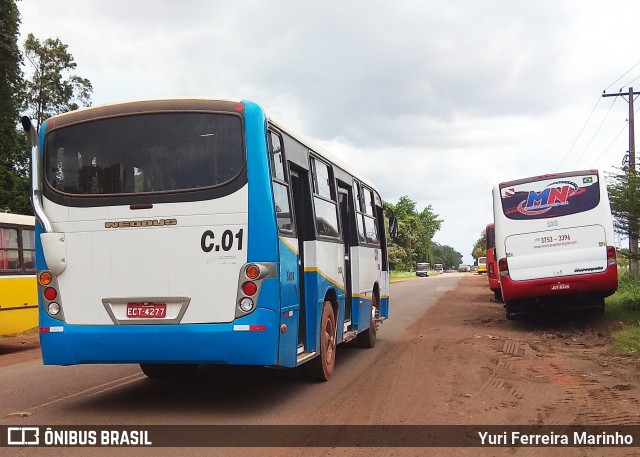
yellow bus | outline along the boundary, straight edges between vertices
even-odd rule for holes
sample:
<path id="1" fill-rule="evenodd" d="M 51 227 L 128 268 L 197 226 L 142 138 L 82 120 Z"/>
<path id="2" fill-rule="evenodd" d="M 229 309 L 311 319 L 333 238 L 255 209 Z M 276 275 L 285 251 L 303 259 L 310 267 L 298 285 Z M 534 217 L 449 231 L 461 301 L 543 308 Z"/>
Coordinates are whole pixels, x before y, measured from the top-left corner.
<path id="1" fill-rule="evenodd" d="M 37 289 L 35 277 L 35 246 L 34 217 L 0 212 L 0 336 L 16 334 L 29 330 L 38 326 L 38 308 Z"/>
<path id="2" fill-rule="evenodd" d="M 479 257 L 477 260 L 477 273 L 479 274 L 488 272 L 487 271 L 487 257 L 483 256 L 484 257 Z"/>

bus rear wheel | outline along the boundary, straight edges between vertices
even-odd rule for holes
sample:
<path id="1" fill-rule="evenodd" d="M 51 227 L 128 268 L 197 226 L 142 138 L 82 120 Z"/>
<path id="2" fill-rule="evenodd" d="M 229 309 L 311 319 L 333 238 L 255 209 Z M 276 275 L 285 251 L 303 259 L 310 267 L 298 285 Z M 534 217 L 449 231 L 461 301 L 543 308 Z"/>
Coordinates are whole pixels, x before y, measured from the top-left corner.
<path id="1" fill-rule="evenodd" d="M 197 364 L 139 364 L 142 371 L 148 378 L 156 380 L 177 379 L 184 378 L 195 373 L 198 366 Z"/>
<path id="2" fill-rule="evenodd" d="M 335 365 L 336 343 L 336 320 L 331 302 L 326 300 L 324 303 L 322 315 L 320 323 L 320 342 L 319 355 L 304 365 L 305 369 L 305 373 L 310 380 L 321 382 L 328 381 L 332 376 Z"/>

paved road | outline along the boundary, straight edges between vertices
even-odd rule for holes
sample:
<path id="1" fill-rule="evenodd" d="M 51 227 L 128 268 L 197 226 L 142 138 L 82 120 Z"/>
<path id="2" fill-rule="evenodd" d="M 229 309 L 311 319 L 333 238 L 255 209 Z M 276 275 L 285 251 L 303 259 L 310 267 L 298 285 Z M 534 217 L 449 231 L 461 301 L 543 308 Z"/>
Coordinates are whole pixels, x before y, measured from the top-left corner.
<path id="1" fill-rule="evenodd" d="M 0 425 L 151 424 L 342 424 L 347 414 L 350 423 L 358 423 L 358 417 L 366 418 L 365 423 L 375 423 L 376 417 L 372 413 L 372 404 L 347 404 L 355 397 L 348 392 L 371 392 L 371 374 L 382 359 L 393 359 L 393 352 L 407 337 L 407 330 L 445 293 L 457 287 L 464 274 L 453 273 L 434 277 L 420 278 L 394 283 L 391 288 L 391 317 L 380 328 L 377 345 L 370 351 L 349 346 L 339 348 L 334 376 L 329 383 L 316 384 L 305 381 L 296 370 L 277 370 L 241 367 L 203 367 L 192 380 L 177 382 L 158 382 L 147 379 L 135 365 L 93 365 L 62 367 L 42 366 L 40 358 L 12 363 L 5 360 L 0 371 Z M 17 455 L 53 455 L 54 449 L 40 449 L 22 450 L 9 449 Z M 327 402 L 346 395 L 351 397 L 343 403 L 348 413 L 338 405 Z M 154 449 L 153 455 L 176 455 L 175 450 Z M 68 448 L 60 455 L 83 454 L 80 449 Z M 403 366 L 396 366 L 397 376 L 403 371 Z M 108 453 L 109 449 L 98 450 Z"/>

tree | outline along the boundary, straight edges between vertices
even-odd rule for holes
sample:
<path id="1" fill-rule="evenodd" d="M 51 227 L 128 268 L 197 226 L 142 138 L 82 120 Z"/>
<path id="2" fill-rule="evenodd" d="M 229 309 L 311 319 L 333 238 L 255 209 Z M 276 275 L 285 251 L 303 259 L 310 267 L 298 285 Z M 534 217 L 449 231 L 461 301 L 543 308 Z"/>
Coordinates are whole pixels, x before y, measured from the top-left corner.
<path id="1" fill-rule="evenodd" d="M 18 34 L 20 21 L 18 9 L 15 0 L 0 0 L 0 150 L 0 211 L 7 211 L 23 214 L 32 214 L 29 199 L 29 150 L 24 136 L 18 128 L 19 111 L 21 107 L 23 78 L 21 67 L 21 55 L 18 44 Z"/>
<path id="2" fill-rule="evenodd" d="M 480 257 L 486 256 L 486 229 L 483 229 L 481 233 L 480 237 L 476 242 L 472 250 L 472 257 L 477 260 Z"/>
<path id="3" fill-rule="evenodd" d="M 443 264 L 444 269 L 450 269 L 457 268 L 462 262 L 462 255 L 453 248 L 447 245 L 442 245 L 438 243 L 433 243 L 433 263 L 439 263 Z"/>
<path id="4" fill-rule="evenodd" d="M 631 238 L 631 234 L 636 234 L 636 240 L 640 229 L 640 175 L 637 173 L 628 173 L 626 169 L 620 169 L 619 173 L 609 173 L 607 177 L 607 187 L 611 204 L 612 214 L 614 218 L 614 228 L 617 232 L 622 234 Z M 638 267 L 638 263 L 639 259 L 637 245 L 636 248 L 626 251 L 629 261 L 630 273 L 632 277 L 638 278 L 639 274 Z"/>
<path id="5" fill-rule="evenodd" d="M 61 42 L 58 38 L 54 39 L 49 38 L 41 42 L 30 33 L 24 43 L 25 55 L 34 67 L 34 71 L 32 79 L 26 82 L 26 102 L 32 115 L 38 130 L 43 121 L 52 116 L 61 113 L 77 109 L 81 106 L 91 106 L 90 96 L 93 90 L 90 80 L 72 74 L 77 65 L 72 55 L 67 50 L 68 46 Z"/>
<path id="6" fill-rule="evenodd" d="M 384 203 L 393 210 L 398 222 L 398 237 L 394 240 L 389 240 L 389 261 L 392 269 L 408 269 L 418 262 L 425 261 L 431 262 L 431 253 L 432 239 L 436 232 L 440 229 L 442 222 L 433 211 L 430 204 L 418 213 L 416 203 L 407 196 L 402 196 L 396 205 Z"/>

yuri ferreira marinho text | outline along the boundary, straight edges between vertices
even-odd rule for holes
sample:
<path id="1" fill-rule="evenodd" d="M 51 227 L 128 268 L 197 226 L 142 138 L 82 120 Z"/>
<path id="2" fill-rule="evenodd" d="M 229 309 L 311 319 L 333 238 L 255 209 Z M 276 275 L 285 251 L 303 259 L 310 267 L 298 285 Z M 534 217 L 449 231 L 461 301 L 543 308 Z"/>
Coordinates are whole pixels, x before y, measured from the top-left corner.
<path id="1" fill-rule="evenodd" d="M 508 432 L 499 433 L 478 432 L 482 445 L 497 446 L 552 446 L 556 445 L 577 446 L 632 446 L 634 442 L 633 435 L 618 432 L 608 433 L 604 431 L 597 433 L 591 433 L 584 431 L 575 431 L 569 434 L 549 432 L 545 433 L 525 433 L 517 431 Z"/>

